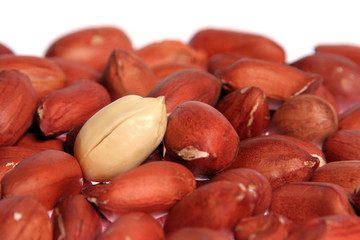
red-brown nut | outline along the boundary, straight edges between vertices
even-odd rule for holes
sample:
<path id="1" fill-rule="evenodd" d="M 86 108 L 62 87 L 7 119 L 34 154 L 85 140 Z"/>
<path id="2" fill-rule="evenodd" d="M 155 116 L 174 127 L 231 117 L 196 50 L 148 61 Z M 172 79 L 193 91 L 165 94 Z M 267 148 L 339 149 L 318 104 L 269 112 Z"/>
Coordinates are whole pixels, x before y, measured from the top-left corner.
<path id="1" fill-rule="evenodd" d="M 165 221 L 164 228 L 165 234 L 168 235 L 184 227 L 204 227 L 223 232 L 227 234 L 231 233 L 235 225 L 239 220 L 252 214 L 250 205 L 249 194 L 249 190 L 243 185 L 235 182 L 223 180 L 205 184 L 195 190 L 176 204 L 169 212 Z"/>
<path id="2" fill-rule="evenodd" d="M 110 94 L 113 101 L 123 96 L 132 94 L 139 95 L 143 97 L 147 96 L 152 89 L 159 81 L 148 64 L 135 54 L 135 53 L 121 49 L 115 49 L 110 56 L 106 67 L 103 74 L 101 81 L 108 90 Z"/>
<path id="3" fill-rule="evenodd" d="M 5 54 L 14 54 L 14 52 L 7 46 L 2 43 L 0 43 L 0 55 Z"/>
<path id="4" fill-rule="evenodd" d="M 235 160 L 229 168 L 229 169 L 238 168 L 248 168 L 256 170 L 267 178 L 270 182 L 273 189 L 274 189 L 288 182 L 309 181 L 314 171 L 318 166 L 319 162 L 318 159 L 312 156 L 307 152 L 299 147 L 294 143 L 289 140 L 280 137 L 264 136 L 260 136 L 241 141 L 238 154 Z"/>
<path id="5" fill-rule="evenodd" d="M 32 56 L 5 55 L 4 55 L 0 55 L 0 69 L 14 69 L 19 71 L 29 77 L 32 85 L 35 90 L 37 97 L 38 101 L 39 101 L 48 94 L 53 91 L 59 89 L 63 88 L 66 84 L 66 77 L 64 72 L 55 63 L 48 59 L 40 57 Z"/>
<path id="6" fill-rule="evenodd" d="M 12 146 L 6 146 L 4 147 L 0 147 L 0 184 L 3 177 L 6 173 L 10 171 L 14 168 L 23 160 L 37 153 L 37 151 L 32 149 L 22 147 Z M 0 193 L 1 191 L 1 183 L 0 185 Z"/>
<path id="7" fill-rule="evenodd" d="M 159 82 L 151 91 L 148 96 L 151 97 L 165 96 L 165 101 L 167 113 L 171 113 L 177 107 L 181 104 L 187 101 L 199 101 L 204 102 L 211 105 L 215 105 L 219 98 L 221 90 L 221 84 L 219 80 L 213 75 L 202 70 L 194 69 L 184 69 L 176 72 L 170 75 Z"/>
<path id="8" fill-rule="evenodd" d="M 99 110 L 111 102 L 110 96 L 107 90 L 101 85 L 99 83 L 87 80 L 79 80 L 69 86 L 59 90 L 54 91 L 45 97 L 40 103 L 37 109 L 36 119 L 42 133 L 46 136 L 56 136 L 66 132 L 78 124 L 87 120 Z"/>
<path id="9" fill-rule="evenodd" d="M 34 150 L 38 152 L 49 149 L 57 150 L 62 151 L 64 150 L 64 144 L 62 140 L 54 138 L 46 137 L 41 133 L 39 132 L 28 132 L 24 135 L 20 138 L 20 139 L 14 146 L 22 147 Z"/>
<path id="10" fill-rule="evenodd" d="M 29 128 L 32 124 L 36 108 L 37 100 L 35 91 L 28 77 L 16 70 L 0 70 L 0 142 L 0 146 L 9 146 L 15 144 Z"/>
<path id="11" fill-rule="evenodd" d="M 16 240 L 20 239 L 39 240 L 52 240 L 52 234 L 53 234 L 51 221 L 46 210 L 43 205 L 38 202 L 33 196 L 13 196 L 15 197 L 10 197 L 0 200 L 0 219 L 3 221 L 0 225 L 0 238 L 5 240 Z"/>
<path id="12" fill-rule="evenodd" d="M 85 195 L 88 200 L 92 202 L 101 210 L 111 211 L 116 214 L 121 214 L 133 211 L 142 211 L 150 213 L 159 212 L 165 212 L 180 200 L 195 189 L 196 185 L 193 174 L 185 167 L 177 163 L 166 161 L 155 161 L 146 163 L 119 175 L 106 184 L 99 185 L 95 191 L 85 191 Z"/>
<path id="13" fill-rule="evenodd" d="M 82 240 L 95 239 L 95 237 L 101 233 L 102 229 L 102 223 L 101 218 L 99 214 L 87 200 L 80 194 L 69 195 L 62 198 L 54 208 L 54 212 L 51 218 L 53 223 L 54 239 L 66 239 L 70 240 L 73 239 Z"/>
<path id="14" fill-rule="evenodd" d="M 290 219 L 296 224 L 300 224 L 311 219 L 324 216 L 337 215 L 346 215 L 357 216 L 352 206 L 349 202 L 351 195 L 346 189 L 338 185 L 330 183 L 312 182 L 294 182 L 292 183 L 288 183 L 278 188 L 273 191 L 272 200 L 270 208 L 270 211 L 280 214 Z"/>
<path id="15" fill-rule="evenodd" d="M 278 44 L 272 40 L 264 36 L 258 34 L 254 34 L 245 32 L 234 31 L 223 29 L 204 29 L 195 33 L 190 39 L 189 44 L 196 49 L 204 50 L 207 54 L 209 58 L 210 57 L 218 53 L 224 53 L 229 52 L 237 54 L 245 55 L 251 57 L 272 61 L 277 62 L 285 62 L 285 52 L 283 48 Z"/>
<path id="16" fill-rule="evenodd" d="M 223 52 L 225 53 L 220 53 L 216 54 L 209 58 L 207 66 L 207 69 L 210 73 L 215 74 L 216 71 L 227 67 L 239 60 L 241 58 L 246 56 L 233 53 L 229 52 Z"/>
<path id="17" fill-rule="evenodd" d="M 323 84 L 335 98 L 340 113 L 360 102 L 360 66 L 348 58 L 339 55 L 328 53 L 319 52 L 314 54 L 303 57 L 292 63 L 291 65 L 304 71 L 318 74 L 322 76 L 323 80 Z"/>
<path id="18" fill-rule="evenodd" d="M 355 129 L 360 130 L 360 104 L 357 104 L 345 111 L 341 114 L 339 116 L 339 121 L 338 125 L 339 129 Z"/>
<path id="19" fill-rule="evenodd" d="M 167 128 L 165 135 L 165 146 L 171 160 L 181 163 L 190 169 L 196 177 L 206 177 L 217 173 L 227 168 L 234 160 L 237 154 L 240 140 L 235 130 L 229 121 L 217 110 L 208 104 L 197 101 L 189 101 L 182 104 L 174 110 L 168 118 Z"/>
<path id="20" fill-rule="evenodd" d="M 356 63 L 360 66 L 360 47 L 355 45 L 345 44 L 323 44 L 315 46 L 315 50 L 316 52 L 325 53 L 330 53 L 339 55 L 350 59 Z"/>
<path id="21" fill-rule="evenodd" d="M 161 64 L 173 62 L 194 64 L 199 66 L 205 69 L 207 58 L 205 51 L 194 49 L 189 45 L 180 41 L 174 40 L 163 40 L 165 41 L 151 43 L 136 50 L 136 54 L 144 60 L 148 65 L 152 67 Z"/>
<path id="22" fill-rule="evenodd" d="M 287 240 L 302 240 L 306 239 L 327 240 L 358 240 L 360 237 L 360 218 L 356 216 L 340 215 L 335 216 L 328 216 L 316 218 L 308 221 L 301 225 L 295 231 L 291 233 Z"/>
<path id="23" fill-rule="evenodd" d="M 246 168 L 236 168 L 234 169 L 228 169 L 221 172 L 211 178 L 210 182 L 225 180 L 232 181 L 244 185 L 244 187 L 248 189 L 250 201 L 251 204 L 254 204 L 254 206 L 250 206 L 254 209 L 252 211 L 254 215 L 257 214 L 264 214 L 268 209 L 270 205 L 271 200 L 272 190 L 270 183 L 267 178 L 258 172 L 252 169 Z"/>
<path id="24" fill-rule="evenodd" d="M 333 134 L 328 137 L 324 143 L 322 149 L 325 155 L 328 162 L 338 161 L 351 160 L 360 160 L 360 151 L 359 147 L 360 141 L 360 130 L 350 130 L 344 129 L 337 131 Z"/>
<path id="25" fill-rule="evenodd" d="M 302 71 L 294 67 L 284 64 L 250 58 L 242 58 L 227 67 L 216 71 L 215 74 L 221 81 L 225 90 L 230 91 L 246 87 L 253 86 L 258 87 L 263 90 L 267 97 L 274 102 L 274 107 L 270 108 L 276 108 L 275 103 L 281 103 L 289 99 L 302 93 L 312 93 L 317 89 L 321 82 L 320 76 Z"/>
<path id="26" fill-rule="evenodd" d="M 104 70 L 108 60 L 113 50 L 118 48 L 126 50 L 132 50 L 132 44 L 129 38 L 123 30 L 116 27 L 108 26 L 102 26 L 100 27 L 93 27 L 82 29 L 65 34 L 50 45 L 45 54 L 46 57 L 59 57 L 74 61 L 89 67 L 97 71 L 101 72 Z"/>
<path id="27" fill-rule="evenodd" d="M 16 168 L 14 167 L 21 161 L 37 153 L 38 151 L 28 148 L 16 146 L 6 146 L 4 147 L 0 147 L 0 163 L 1 167 L 0 168 L 0 172 L 1 178 L 5 175 L 4 171 L 8 171 L 8 169 Z"/>
<path id="28" fill-rule="evenodd" d="M 322 182 L 333 183 L 343 187 L 351 193 L 353 193 L 356 187 L 360 185 L 360 160 L 348 160 L 346 161 L 342 161 L 332 162 L 328 163 L 322 167 L 316 169 L 313 174 L 311 181 L 316 182 Z"/>
<path id="29" fill-rule="evenodd" d="M 279 214 L 272 212 L 267 213 L 269 214 L 261 214 L 254 216 L 246 218 L 241 219 L 236 225 L 234 229 L 235 240 L 266 240 L 268 239 L 285 240 L 291 232 L 295 228 L 295 224 L 287 218 Z"/>
<path id="30" fill-rule="evenodd" d="M 81 122 L 83 123 L 80 123 L 75 126 L 66 133 L 66 138 L 64 144 L 64 150 L 69 153 L 72 154 L 73 154 L 74 146 L 76 139 L 77 136 L 82 127 L 85 123 L 86 122 Z"/>
<path id="31" fill-rule="evenodd" d="M 98 240 L 111 240 L 115 239 L 134 240 L 165 240 L 165 235 L 163 230 L 160 224 L 150 215 L 146 213 L 140 212 L 130 212 L 120 216 L 111 224 L 108 227 L 105 231 L 96 238 Z"/>
<path id="32" fill-rule="evenodd" d="M 90 68 L 77 62 L 72 61 L 67 59 L 56 57 L 50 57 L 49 59 L 52 61 L 61 68 L 66 76 L 67 80 L 66 85 L 67 86 L 71 85 L 74 82 L 80 80 L 88 80 L 96 82 L 99 82 L 101 77 L 101 73 Z"/>
<path id="33" fill-rule="evenodd" d="M 271 134 L 270 137 L 278 137 L 287 139 L 296 144 L 297 146 L 306 151 L 312 156 L 318 159 L 319 163 L 319 167 L 323 166 L 327 163 L 325 155 L 319 146 L 316 146 L 316 145 L 306 141 L 302 140 L 298 138 L 287 135 L 283 135 Z"/>
<path id="34" fill-rule="evenodd" d="M 152 70 L 159 80 L 161 80 L 175 72 L 186 69 L 195 69 L 204 70 L 203 68 L 198 65 L 194 64 L 177 62 L 166 62 L 168 63 L 159 64 L 152 67 Z"/>
<path id="35" fill-rule="evenodd" d="M 265 134 L 268 130 L 270 119 L 270 113 L 267 100 L 265 95 L 263 91 L 259 88 L 255 87 L 247 87 L 240 89 L 236 90 L 228 94 L 224 97 L 217 103 L 215 107 L 228 119 L 235 129 L 240 138 L 240 139 L 249 138 Z"/>
<path id="36" fill-rule="evenodd" d="M 1 182 L 2 190 L 2 197 L 5 198 L 13 196 L 33 195 L 48 210 L 52 209 L 61 197 L 68 194 L 78 193 L 81 191 L 82 183 L 82 173 L 79 165 L 76 159 L 71 155 L 61 151 L 55 150 L 45 150 L 29 157 L 20 162 L 13 170 L 8 172 L 3 178 Z"/>
<path id="37" fill-rule="evenodd" d="M 332 93 L 322 84 L 320 84 L 320 85 L 313 94 L 324 99 L 330 103 L 334 108 L 339 115 L 339 108 L 338 108 L 336 100 Z"/>
<path id="38" fill-rule="evenodd" d="M 269 129 L 270 134 L 280 134 L 292 136 L 314 144 L 318 146 L 322 145 L 325 139 L 336 131 L 338 126 L 338 118 L 335 109 L 325 100 L 312 94 L 301 94 L 303 95 L 296 96 L 288 100 L 279 107 L 272 116 Z"/>
<path id="39" fill-rule="evenodd" d="M 221 232 L 211 229 L 207 228 L 195 227 L 186 227 L 178 230 L 166 237 L 166 240 L 201 240 L 199 239 L 208 240 L 231 240 L 232 238 Z"/>
<path id="40" fill-rule="evenodd" d="M 351 198 L 351 202 L 352 202 L 354 207 L 357 211 L 359 214 L 360 210 L 360 185 L 358 186 L 357 186 L 352 194 Z"/>

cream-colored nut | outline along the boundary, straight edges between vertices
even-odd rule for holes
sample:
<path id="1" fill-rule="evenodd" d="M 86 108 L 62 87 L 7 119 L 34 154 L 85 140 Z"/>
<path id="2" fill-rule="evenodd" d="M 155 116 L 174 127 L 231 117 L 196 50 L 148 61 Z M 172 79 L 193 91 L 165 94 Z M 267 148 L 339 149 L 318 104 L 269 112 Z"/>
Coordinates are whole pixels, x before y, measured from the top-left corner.
<path id="1" fill-rule="evenodd" d="M 99 111 L 84 124 L 77 136 L 74 147 L 74 155 L 78 160 L 83 171 L 84 176 L 87 180 L 101 182 L 108 181 L 117 175 L 133 168 L 139 165 L 153 152 L 163 139 L 166 130 L 167 120 L 165 102 L 165 98 L 162 96 L 155 98 L 148 97 L 144 98 L 136 95 L 127 95 L 111 103 Z"/>

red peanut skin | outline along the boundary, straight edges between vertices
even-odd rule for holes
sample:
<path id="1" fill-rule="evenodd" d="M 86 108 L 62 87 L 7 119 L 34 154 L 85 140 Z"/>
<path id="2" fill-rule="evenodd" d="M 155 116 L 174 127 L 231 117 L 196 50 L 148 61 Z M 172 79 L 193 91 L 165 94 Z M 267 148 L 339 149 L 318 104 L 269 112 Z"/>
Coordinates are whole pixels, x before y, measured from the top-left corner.
<path id="1" fill-rule="evenodd" d="M 56 150 L 45 150 L 23 160 L 11 171 L 6 174 L 1 181 L 2 191 L 2 197 L 5 198 L 12 196 L 32 195 L 48 210 L 52 209 L 61 197 L 68 194 L 80 193 L 82 184 L 81 182 L 82 176 L 82 171 L 76 159 L 71 154 Z"/>
<path id="2" fill-rule="evenodd" d="M 193 48 L 203 50 L 207 53 L 208 57 L 210 57 L 218 53 L 224 53 L 229 52 L 237 54 L 245 55 L 251 57 L 282 63 L 285 62 L 285 52 L 282 47 L 272 40 L 266 37 L 256 34 L 252 34 L 245 32 L 233 31 L 222 29 L 215 29 L 207 28 L 209 29 L 204 29 L 197 32 L 193 35 L 189 42 L 190 46 L 195 47 Z"/>
<path id="3" fill-rule="evenodd" d="M 16 146 L 8 146 L 4 147 L 0 147 L 0 162 L 1 168 L 2 170 L 10 168 L 14 168 L 19 162 L 37 153 L 38 151 L 28 148 Z"/>
<path id="4" fill-rule="evenodd" d="M 313 173 L 318 166 L 319 162 L 317 158 L 313 157 L 307 152 L 299 147 L 294 143 L 284 138 L 268 136 L 259 136 L 241 141 L 238 154 L 235 160 L 228 169 L 239 168 L 249 168 L 257 171 L 266 177 L 269 181 L 273 189 L 274 189 L 284 184 L 290 182 L 309 181 Z"/>
<path id="5" fill-rule="evenodd" d="M 360 76 L 360 66 L 348 58 L 338 55 L 329 53 L 320 52 L 303 57 L 292 63 L 291 66 L 293 66 L 304 71 L 319 74 L 323 79 L 322 83 L 330 92 L 334 97 L 340 113 L 357 104 L 360 103 L 360 95 L 358 94 L 360 89 L 360 84 L 359 80 Z"/>
<path id="6" fill-rule="evenodd" d="M 322 149 L 325 155 L 328 162 L 338 161 L 351 160 L 356 160 L 360 159 L 360 151 L 359 147 L 360 141 L 360 130 L 352 130 L 342 129 L 344 130 L 339 130 L 334 133 L 327 138 L 323 144 Z"/>
<path id="7" fill-rule="evenodd" d="M 90 68 L 82 64 L 66 59 L 58 57 L 50 57 L 49 59 L 52 61 L 62 69 L 65 74 L 67 79 L 66 86 L 70 85 L 74 82 L 80 80 L 88 80 L 96 82 L 99 82 L 101 77 L 101 73 Z"/>
<path id="8" fill-rule="evenodd" d="M 18 164 L 23 160 L 37 153 L 37 151 L 32 149 L 22 147 L 12 146 L 8 146 L 4 147 L 0 147 L 0 182 L 7 172 L 8 172 L 15 168 L 17 164 Z M 0 186 L 0 192 L 1 190 L 1 184 Z"/>
<path id="9" fill-rule="evenodd" d="M 195 179 L 190 170 L 180 164 L 168 161 L 152 161 L 139 166 L 116 177 L 107 184 L 100 185 L 93 191 L 86 191 L 85 195 L 87 199 L 95 203 L 100 210 L 110 211 L 117 214 L 121 214 L 133 211 L 143 211 L 148 213 L 165 212 L 184 197 L 195 189 L 196 185 Z"/>
<path id="10" fill-rule="evenodd" d="M 136 54 L 146 62 L 149 66 L 154 67 L 154 66 L 166 63 L 183 63 L 194 64 L 199 66 L 204 69 L 206 64 L 207 58 L 205 51 L 195 49 L 189 45 L 180 41 L 168 40 L 164 41 L 151 43 L 136 50 Z"/>
<path id="11" fill-rule="evenodd" d="M 352 202 L 354 207 L 357 212 L 360 212 L 360 186 L 357 186 L 353 193 L 352 192 L 351 198 L 351 202 Z"/>
<path id="12" fill-rule="evenodd" d="M 234 226 L 239 220 L 252 214 L 248 193 L 248 189 L 234 182 L 224 180 L 208 183 L 198 188 L 175 205 L 170 210 L 165 221 L 164 228 L 165 233 L 167 236 L 182 228 L 189 227 L 203 227 L 223 232 L 227 234 L 231 233 Z"/>
<path id="13" fill-rule="evenodd" d="M 286 184 L 278 188 L 273 191 L 272 200 L 270 208 L 270 211 L 280 214 L 290 219 L 296 224 L 301 224 L 314 218 L 332 215 L 345 215 L 356 216 L 355 210 L 350 203 L 351 194 L 347 190 L 340 186 L 332 183 L 310 182 L 296 182 Z"/>
<path id="14" fill-rule="evenodd" d="M 231 124 L 219 111 L 207 104 L 197 101 L 189 101 L 182 104 L 172 112 L 168 119 L 167 127 L 165 135 L 165 145 L 168 153 L 171 160 L 178 162 L 186 166 L 193 172 L 196 177 L 203 177 L 213 175 L 227 168 L 234 160 L 237 154 L 240 140 L 235 130 Z"/>
<path id="15" fill-rule="evenodd" d="M 7 70 L 0 70 L 0 113 L 1 117 L 0 122 L 0 146 L 10 146 L 16 143 L 29 128 L 32 124 L 37 103 L 36 94 L 28 77 L 16 70 L 5 69 Z"/>
<path id="16" fill-rule="evenodd" d="M 143 240 L 165 240 L 165 235 L 163 230 L 160 224 L 150 215 L 146 213 L 142 212 L 135 212 L 137 211 L 124 214 L 120 216 L 111 224 L 108 227 L 103 233 L 96 238 L 98 240 L 111 240 L 120 239 Z"/>
<path id="17" fill-rule="evenodd" d="M 313 94 L 324 99 L 330 103 L 334 108 L 337 114 L 339 114 L 339 108 L 337 104 L 336 100 L 332 93 L 322 84 L 319 85 L 319 86 Z"/>
<path id="18" fill-rule="evenodd" d="M 62 140 L 57 138 L 49 137 L 44 136 L 41 132 L 33 132 L 29 131 L 23 135 L 20 139 L 14 146 L 16 146 L 30 149 L 34 150 L 38 152 L 50 149 L 62 151 L 64 150 L 64 144 Z"/>
<path id="19" fill-rule="evenodd" d="M 81 194 L 83 194 L 87 199 L 90 195 L 90 199 L 92 197 L 97 197 L 102 194 L 106 186 L 103 186 L 109 184 L 104 182 L 103 182 L 95 184 L 90 183 L 92 182 L 85 181 L 84 183 L 84 187 L 81 192 Z"/>
<path id="20" fill-rule="evenodd" d="M 102 223 L 101 218 L 99 214 L 87 200 L 80 194 L 75 194 L 66 196 L 60 200 L 54 209 L 54 213 L 51 218 L 52 220 L 54 232 L 54 239 L 74 239 L 81 240 L 94 239 L 101 233 L 102 227 Z"/>
<path id="21" fill-rule="evenodd" d="M 290 220 L 285 217 L 273 212 L 269 212 L 268 214 L 264 215 L 262 214 L 242 219 L 237 223 L 234 229 L 235 240 L 244 240 L 251 239 L 258 240 L 277 239 L 281 240 L 282 239 L 286 239 L 288 235 L 292 232 L 296 225 Z"/>
<path id="22" fill-rule="evenodd" d="M 193 227 L 186 227 L 178 230 L 174 232 L 169 236 L 165 239 L 168 240 L 218 240 L 231 240 L 232 238 L 221 232 L 211 229 L 207 228 Z"/>
<path id="23" fill-rule="evenodd" d="M 112 100 L 113 101 L 117 99 L 126 95 L 138 95 L 143 97 L 147 96 L 152 89 L 159 81 L 159 80 L 154 73 L 148 64 L 135 54 L 131 51 L 127 51 L 122 49 L 115 49 L 110 56 L 105 70 L 101 79 L 102 84 L 104 85 L 109 92 Z"/>
<path id="24" fill-rule="evenodd" d="M 152 97 L 165 96 L 165 101 L 167 113 L 171 113 L 181 104 L 187 101 L 200 101 L 208 104 L 214 106 L 220 97 L 221 85 L 220 81 L 213 75 L 203 70 L 193 69 L 185 69 L 176 72 L 170 75 L 159 82 L 150 92 L 147 96 Z"/>
<path id="25" fill-rule="evenodd" d="M 5 54 L 14 54 L 14 52 L 7 46 L 2 43 L 0 43 L 0 55 Z"/>
<path id="26" fill-rule="evenodd" d="M 30 56 L 10 55 L 0 55 L 0 69 L 15 69 L 28 76 L 34 89 L 36 93 L 37 99 L 39 101 L 52 91 L 63 88 L 66 84 L 66 77 L 64 72 L 55 63 L 48 59 L 41 57 Z"/>
<path id="27" fill-rule="evenodd" d="M 216 71 L 219 70 L 223 69 L 229 66 L 237 61 L 241 58 L 247 56 L 243 55 L 236 54 L 229 52 L 222 52 L 224 53 L 219 53 L 214 55 L 208 60 L 207 69 L 210 73 L 215 74 Z"/>
<path id="28" fill-rule="evenodd" d="M 302 240 L 306 239 L 313 240 L 356 240 L 360 238 L 360 217 L 356 216 L 338 215 L 340 216 L 328 216 L 317 218 L 307 221 L 296 229 L 286 240 Z"/>
<path id="29" fill-rule="evenodd" d="M 287 135 L 274 134 L 270 134 L 269 137 L 278 137 L 287 139 L 294 143 L 299 147 L 307 152 L 314 157 L 316 157 L 319 161 L 319 167 L 320 167 L 326 164 L 326 159 L 325 155 L 322 151 L 320 147 L 312 143 L 302 140 L 298 138 Z"/>
<path id="30" fill-rule="evenodd" d="M 2 223 L 0 225 L 0 239 L 13 240 L 23 239 L 36 240 L 52 240 L 52 234 L 53 230 L 52 225 L 47 212 L 43 205 L 38 202 L 33 196 L 14 196 L 0 200 L 0 218 L 2 219 Z"/>
<path id="31" fill-rule="evenodd" d="M 339 129 L 355 129 L 360 130 L 360 104 L 356 104 L 358 105 L 355 105 L 346 111 L 339 115 L 339 121 L 338 125 Z"/>
<path id="32" fill-rule="evenodd" d="M 107 90 L 101 85 L 99 83 L 87 80 L 79 80 L 67 87 L 53 92 L 45 97 L 38 106 L 36 117 L 37 122 L 42 132 L 46 136 L 57 136 L 68 131 L 78 124 L 87 120 L 99 110 L 111 102 L 110 96 Z"/>
<path id="33" fill-rule="evenodd" d="M 71 154 L 73 154 L 73 150 L 76 138 L 83 125 L 84 125 L 86 121 L 83 122 L 78 124 L 69 130 L 66 134 L 65 142 L 64 143 L 64 147 L 65 151 Z"/>
<path id="34" fill-rule="evenodd" d="M 228 91 L 232 91 L 250 86 L 254 86 L 263 90 L 267 97 L 275 102 L 275 101 L 282 102 L 296 95 L 303 93 L 313 93 L 318 88 L 322 81 L 320 76 L 312 73 L 305 72 L 289 65 L 251 58 L 240 58 L 240 59 L 227 67 L 216 71 L 215 74 L 223 83 L 223 88 Z"/>
<path id="35" fill-rule="evenodd" d="M 341 161 L 331 162 L 315 170 L 313 175 L 310 181 L 317 182 L 322 182 L 333 183 L 343 187 L 349 191 L 349 193 L 353 193 L 356 188 L 360 185 L 360 160 L 349 160 L 345 161 Z"/>
<path id="36" fill-rule="evenodd" d="M 360 47 L 358 46 L 347 44 L 331 44 L 333 45 L 325 44 L 321 44 L 323 45 L 318 45 L 314 48 L 316 52 L 325 53 L 330 53 L 339 55 L 350 59 L 360 66 Z"/>
<path id="37" fill-rule="evenodd" d="M 270 121 L 270 113 L 267 100 L 265 95 L 263 91 L 259 88 L 255 87 L 247 87 L 245 88 L 239 89 L 232 92 L 223 97 L 215 106 L 231 123 L 235 129 L 241 139 L 249 138 L 265 134 L 268 130 L 269 125 Z"/>
<path id="38" fill-rule="evenodd" d="M 288 100 L 281 105 L 272 116 L 269 128 L 270 134 L 280 134 L 292 136 L 314 144 L 318 146 L 321 146 L 327 137 L 328 137 L 336 131 L 338 127 L 338 117 L 336 112 L 332 105 L 322 98 L 311 94 L 301 94 Z"/>
<path id="39" fill-rule="evenodd" d="M 233 169 L 227 169 L 219 173 L 213 177 L 211 179 L 209 182 L 221 181 L 224 180 L 231 181 L 235 182 L 239 184 L 243 184 L 245 187 L 249 189 L 249 194 L 250 202 L 255 204 L 252 211 L 254 215 L 257 214 L 263 214 L 267 211 L 269 207 L 271 202 L 272 190 L 270 183 L 267 178 L 258 172 L 252 169 L 246 168 L 237 168 Z"/>
<path id="40" fill-rule="evenodd" d="M 119 48 L 127 50 L 131 50 L 133 49 L 131 41 L 125 32 L 121 29 L 110 26 L 101 26 L 99 27 L 91 27 L 68 33 L 59 38 L 50 45 L 45 54 L 46 57 L 57 57 L 67 59 L 79 63 L 99 72 L 103 72 L 106 66 L 109 57 L 114 49 Z"/>
<path id="41" fill-rule="evenodd" d="M 201 68 L 199 65 L 187 63 L 171 62 L 166 62 L 168 63 L 158 64 L 156 65 L 151 68 L 152 70 L 159 80 L 161 80 L 170 75 L 178 71 L 186 69 L 195 69 L 204 70 L 202 66 Z"/>

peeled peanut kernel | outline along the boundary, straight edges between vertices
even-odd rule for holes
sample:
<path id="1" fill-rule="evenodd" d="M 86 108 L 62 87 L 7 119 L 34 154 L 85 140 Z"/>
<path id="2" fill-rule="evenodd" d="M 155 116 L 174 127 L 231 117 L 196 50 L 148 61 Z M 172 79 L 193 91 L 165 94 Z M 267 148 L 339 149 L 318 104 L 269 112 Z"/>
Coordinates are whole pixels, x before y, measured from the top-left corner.
<path id="1" fill-rule="evenodd" d="M 83 171 L 84 177 L 90 181 L 108 181 L 117 175 L 133 168 L 141 164 L 155 149 L 159 145 L 163 138 L 165 133 L 167 123 L 167 119 L 165 103 L 165 98 L 162 96 L 155 98 L 148 97 L 144 98 L 136 95 L 128 95 L 118 99 L 100 110 L 86 122 L 79 132 L 76 138 L 74 148 L 74 155 L 78 160 Z"/>

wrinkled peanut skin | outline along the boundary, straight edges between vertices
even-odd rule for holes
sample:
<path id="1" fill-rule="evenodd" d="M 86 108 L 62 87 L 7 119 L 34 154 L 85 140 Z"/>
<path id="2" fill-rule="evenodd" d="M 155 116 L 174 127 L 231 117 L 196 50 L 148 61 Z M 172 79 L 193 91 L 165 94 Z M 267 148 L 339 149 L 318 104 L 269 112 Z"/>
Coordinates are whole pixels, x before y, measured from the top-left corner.
<path id="1" fill-rule="evenodd" d="M 41 203 L 37 201 L 35 197 L 31 196 L 11 196 L 13 197 L 8 197 L 0 201 L 0 217 L 3 221 L 0 227 L 0 238 L 10 240 L 24 239 L 37 240 L 52 240 L 53 234 L 53 229 L 52 224 L 48 215 L 47 211 Z"/>
<path id="2" fill-rule="evenodd" d="M 184 227 L 204 227 L 223 232 L 228 234 L 239 220 L 252 214 L 250 204 L 248 189 L 235 182 L 224 180 L 205 184 L 195 190 L 183 199 L 170 210 L 164 224 L 164 232 L 168 235 Z"/>
<path id="3" fill-rule="evenodd" d="M 145 239 L 149 240 L 165 240 L 165 235 L 163 230 L 160 224 L 150 215 L 146 213 L 140 212 L 135 211 L 121 215 L 102 233 L 95 239 L 100 240 L 122 239 L 141 240 Z"/>
<path id="4" fill-rule="evenodd" d="M 207 53 L 208 57 L 211 57 L 216 54 L 219 53 L 229 52 L 237 54 L 246 55 L 246 56 L 270 61 L 284 63 L 285 61 L 285 52 L 283 48 L 278 44 L 272 40 L 268 38 L 255 34 L 251 34 L 244 32 L 235 31 L 231 31 L 224 29 L 218 29 L 206 28 L 208 29 L 203 29 L 195 33 L 190 40 L 189 43 L 193 48 L 203 50 Z"/>
<path id="5" fill-rule="evenodd" d="M 210 179 L 209 183 L 210 182 L 225 180 L 232 181 L 243 185 L 249 189 L 249 197 L 252 204 L 253 202 L 253 211 L 252 209 L 254 215 L 259 214 L 264 214 L 268 209 L 270 205 L 271 201 L 272 190 L 271 185 L 268 179 L 264 176 L 258 172 L 252 169 L 248 168 L 235 168 L 233 169 L 227 169 L 219 173 Z"/>
<path id="6" fill-rule="evenodd" d="M 85 191 L 85 195 L 88 200 L 94 202 L 100 210 L 104 210 L 113 212 L 117 214 L 121 214 L 133 211 L 141 211 L 149 213 L 166 212 L 179 201 L 194 190 L 196 186 L 195 178 L 191 171 L 180 164 L 169 161 L 153 161 L 141 165 L 118 176 L 110 181 L 109 184 L 96 185 L 89 190 L 91 191 Z"/>
<path id="7" fill-rule="evenodd" d="M 82 185 L 82 174 L 81 169 L 76 159 L 71 155 L 62 151 L 56 150 L 44 150 L 21 161 L 13 170 L 8 172 L 3 178 L 1 182 L 2 192 L 2 197 L 5 198 L 13 196 L 17 196 L 32 195 L 48 210 L 52 209 L 61 197 L 69 194 L 80 193 Z"/>
<path id="8" fill-rule="evenodd" d="M 319 217 L 334 215 L 341 215 L 356 216 L 356 212 L 350 203 L 351 194 L 344 188 L 338 185 L 330 183 L 312 182 L 296 182 L 294 183 L 288 183 L 278 188 L 273 191 L 272 200 L 270 207 L 270 211 L 283 215 L 291 220 L 296 224 L 301 224 L 309 220 Z"/>
<path id="9" fill-rule="evenodd" d="M 271 136 L 260 136 L 244 140 L 240 142 L 239 151 L 235 160 L 229 167 L 230 169 L 239 168 L 249 168 L 257 171 L 266 177 L 269 181 L 273 189 L 290 182 L 309 181 L 313 173 L 318 166 L 319 160 L 289 140 L 281 137 L 275 137 Z"/>
<path id="10" fill-rule="evenodd" d="M 54 208 L 54 212 L 51 218 L 53 223 L 54 233 L 54 238 L 59 239 L 65 235 L 67 239 L 75 239 L 82 240 L 93 239 L 102 232 L 102 224 L 100 215 L 91 204 L 87 201 L 83 195 L 79 194 L 74 194 L 63 197 Z"/>
<path id="11" fill-rule="evenodd" d="M 49 46 L 45 54 L 46 57 L 58 57 L 73 61 L 86 66 L 96 71 L 101 72 L 105 69 L 108 59 L 114 49 L 119 48 L 127 50 L 133 50 L 131 41 L 125 32 L 121 29 L 114 27 L 100 26 L 102 27 L 94 27 L 82 29 L 77 31 L 71 32 L 60 37 Z"/>
<path id="12" fill-rule="evenodd" d="M 36 109 L 37 99 L 36 94 L 29 77 L 16 70 L 5 69 L 7 70 L 0 70 L 0 116 L 1 114 L 0 123 L 0 146 L 10 146 L 15 144 L 29 128 L 32 123 Z"/>
<path id="13" fill-rule="evenodd" d="M 165 145 L 171 160 L 178 162 L 186 166 L 198 177 L 211 176 L 229 167 L 236 157 L 240 140 L 235 130 L 229 121 L 217 110 L 208 104 L 197 101 L 188 101 L 176 108 L 168 118 L 168 123 L 165 135 Z"/>
<path id="14" fill-rule="evenodd" d="M 148 95 L 149 97 L 153 97 L 164 96 L 166 105 L 167 113 L 173 112 L 178 106 L 187 101 L 198 101 L 206 103 L 213 106 L 216 104 L 220 96 L 221 90 L 221 82 L 213 75 L 203 70 L 195 69 L 184 69 L 171 74 L 163 79 L 152 89 Z"/>

